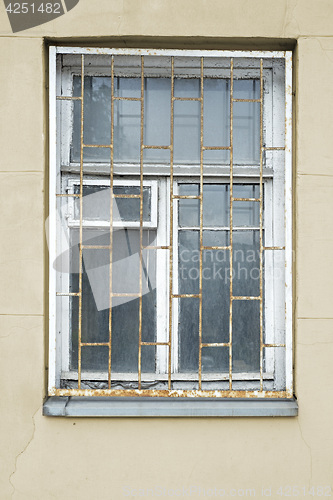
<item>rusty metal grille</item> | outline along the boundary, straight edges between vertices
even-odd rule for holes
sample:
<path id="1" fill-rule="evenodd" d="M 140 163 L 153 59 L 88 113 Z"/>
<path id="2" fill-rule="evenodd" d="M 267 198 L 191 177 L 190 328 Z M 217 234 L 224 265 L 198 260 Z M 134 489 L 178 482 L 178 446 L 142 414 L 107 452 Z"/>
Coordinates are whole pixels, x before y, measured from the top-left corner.
<path id="1" fill-rule="evenodd" d="M 50 388 L 50 395 L 67 396 L 140 396 L 191 397 L 259 397 L 278 398 L 293 397 L 288 375 L 284 390 L 265 387 L 265 349 L 290 349 L 290 340 L 278 342 L 266 340 L 264 329 L 265 286 L 264 281 L 264 258 L 268 252 L 286 251 L 286 246 L 266 245 L 264 234 L 264 171 L 266 155 L 281 151 L 283 155 L 290 154 L 288 113 L 291 88 L 285 90 L 285 144 L 267 144 L 264 139 L 264 63 L 268 60 L 267 53 L 257 57 L 259 74 L 260 97 L 254 99 L 236 98 L 234 92 L 236 53 L 225 58 L 229 65 L 227 81 L 230 87 L 229 146 L 206 146 L 204 139 L 204 104 L 205 66 L 208 55 L 204 53 L 200 55 L 188 54 L 199 62 L 200 97 L 175 96 L 175 59 L 178 53 L 168 55 L 169 66 L 164 68 L 171 83 L 170 116 L 170 145 L 155 145 L 145 144 L 145 61 L 148 54 L 141 52 L 139 77 L 141 89 L 139 97 L 121 97 L 115 93 L 115 54 L 111 51 L 105 51 L 110 57 L 111 64 L 108 70 L 111 94 L 110 100 L 112 121 L 110 135 L 110 144 L 84 144 L 85 108 L 84 93 L 87 67 L 84 59 L 92 54 L 77 48 L 76 57 L 80 57 L 80 70 L 81 86 L 80 95 L 56 95 L 54 101 L 63 102 L 78 102 L 80 107 L 80 158 L 78 170 L 79 180 L 79 192 L 65 193 L 58 190 L 55 195 L 55 204 L 61 201 L 78 200 L 79 208 L 79 257 L 78 290 L 56 291 L 57 299 L 78 300 L 77 388 L 61 386 L 60 375 L 55 376 Z M 167 252 L 168 268 L 168 330 L 166 341 L 148 342 L 143 340 L 143 266 L 139 267 L 139 293 L 126 292 L 120 293 L 113 290 L 113 243 L 114 198 L 139 199 L 139 261 L 143 262 L 143 250 L 150 250 Z M 86 245 L 84 241 L 83 207 L 85 174 L 84 152 L 85 148 L 107 148 L 110 153 L 109 170 L 110 194 L 110 239 L 107 245 Z M 109 250 L 109 277 L 108 340 L 101 342 L 85 342 L 82 337 L 83 297 L 83 251 L 90 249 Z M 203 255 L 206 250 L 221 250 L 229 252 L 229 338 L 227 342 L 204 342 L 203 335 Z M 235 103 L 258 103 L 260 110 L 260 137 L 258 174 L 259 196 L 241 197 L 235 195 L 235 181 L 233 116 Z M 151 149 L 169 150 L 170 157 L 168 177 L 170 181 L 168 222 L 169 238 L 163 245 L 147 245 L 144 241 L 144 209 L 145 151 Z M 234 202 L 258 203 L 259 210 L 259 295 L 235 295 L 233 285 L 234 267 Z M 229 245 L 204 245 L 204 213 L 205 151 L 224 151 L 229 152 Z M 139 194 L 121 194 L 114 192 L 115 168 L 115 125 L 113 120 L 115 103 L 121 101 L 138 101 L 140 108 L 140 156 L 138 177 L 139 181 Z M 174 150 L 175 134 L 174 118 L 176 101 L 198 101 L 200 109 L 200 162 L 196 176 L 199 189 L 199 195 L 188 195 L 175 192 Z M 137 388 L 113 388 L 112 355 L 113 337 L 112 305 L 114 298 L 122 296 L 137 298 L 139 302 L 139 318 L 137 329 L 138 364 L 137 369 Z M 174 243 L 175 205 L 179 200 L 197 200 L 199 204 L 199 293 L 179 293 L 174 286 L 174 270 L 176 250 Z M 233 371 L 233 304 L 237 302 L 255 301 L 259 302 L 259 371 L 256 389 L 240 388 L 240 384 L 235 382 Z M 198 336 L 198 364 L 195 376 L 195 388 L 184 385 L 182 389 L 174 387 L 173 369 L 174 331 L 174 310 L 180 300 L 195 299 L 199 305 Z M 149 346 L 154 347 L 163 346 L 167 351 L 166 387 L 161 389 L 145 388 L 142 370 L 142 352 Z M 88 387 L 82 377 L 82 349 L 89 347 L 104 347 L 108 349 L 107 379 L 103 386 Z M 202 365 L 203 348 L 215 349 L 222 348 L 228 351 L 228 373 L 223 374 L 226 387 L 222 389 L 205 389 Z M 290 64 L 290 55 L 285 53 L 268 55 L 285 60 Z M 58 54 L 70 53 L 70 49 L 57 48 Z M 290 370 L 290 364 L 288 356 L 286 370 Z M 58 171 L 60 161 L 58 152 L 57 167 Z M 96 59 L 101 54 L 96 50 Z"/>

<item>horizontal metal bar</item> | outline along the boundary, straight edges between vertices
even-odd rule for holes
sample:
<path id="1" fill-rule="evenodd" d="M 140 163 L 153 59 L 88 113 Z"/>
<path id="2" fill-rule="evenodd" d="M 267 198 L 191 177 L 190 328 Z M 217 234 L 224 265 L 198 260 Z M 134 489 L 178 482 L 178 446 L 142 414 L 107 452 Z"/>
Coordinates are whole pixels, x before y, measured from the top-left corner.
<path id="1" fill-rule="evenodd" d="M 200 294 L 171 294 L 171 297 L 174 298 L 200 298 Z"/>
<path id="2" fill-rule="evenodd" d="M 172 100 L 175 101 L 195 101 L 199 102 L 203 99 L 199 98 L 182 97 L 173 97 Z"/>
<path id="3" fill-rule="evenodd" d="M 201 347 L 230 347 L 230 343 L 201 343 Z"/>
<path id="4" fill-rule="evenodd" d="M 263 250 L 285 250 L 285 247 L 271 246 L 273 247 L 267 246 L 263 246 Z"/>
<path id="5" fill-rule="evenodd" d="M 263 150 L 268 150 L 268 151 L 272 150 L 272 151 L 276 150 L 280 151 L 281 149 L 281 151 L 285 150 L 285 147 L 262 147 Z"/>
<path id="6" fill-rule="evenodd" d="M 154 150 L 156 149 L 169 150 L 173 147 L 169 145 L 170 146 L 164 146 L 148 145 L 142 145 L 141 148 L 144 149 L 150 149 Z"/>
<path id="7" fill-rule="evenodd" d="M 213 150 L 211 151 L 218 150 L 216 151 L 223 150 L 229 150 L 232 148 L 229 146 L 222 147 L 214 146 L 203 146 L 202 149 L 205 150 L 209 150 L 207 151 Z"/>
<path id="8" fill-rule="evenodd" d="M 80 198 L 81 195 L 79 194 L 74 194 L 70 193 L 72 194 L 56 194 L 56 197 L 71 197 Z"/>
<path id="9" fill-rule="evenodd" d="M 144 346 L 170 346 L 170 343 L 168 342 L 141 342 L 141 345 Z"/>
<path id="10" fill-rule="evenodd" d="M 129 195 L 131 194 L 114 194 L 113 192 L 113 197 L 116 198 L 136 198 L 140 199 L 141 197 L 141 195 L 139 194 L 135 194 Z"/>
<path id="11" fill-rule="evenodd" d="M 261 298 L 259 295 L 258 297 L 254 296 L 233 296 L 232 295 L 231 300 L 261 300 Z"/>
<path id="12" fill-rule="evenodd" d="M 127 101 L 141 101 L 141 96 L 140 98 L 120 97 L 114 96 L 113 95 L 112 100 Z"/>
<path id="13" fill-rule="evenodd" d="M 81 96 L 77 97 L 71 96 L 56 96 L 56 99 L 59 100 L 77 100 L 81 101 Z"/>
<path id="14" fill-rule="evenodd" d="M 83 144 L 82 148 L 107 148 L 112 149 L 113 147 L 113 146 L 109 144 L 107 145 L 99 145 L 87 144 Z"/>
<path id="15" fill-rule="evenodd" d="M 282 347 L 286 347 L 286 345 L 284 344 L 263 344 L 263 347 L 269 348 Z"/>
<path id="16" fill-rule="evenodd" d="M 261 101 L 261 99 L 241 99 L 233 98 L 232 101 L 235 102 L 247 102 L 260 103 Z"/>
<path id="17" fill-rule="evenodd" d="M 201 198 L 201 196 L 199 195 L 173 195 L 173 199 L 196 199 L 200 200 Z"/>
<path id="18" fill-rule="evenodd" d="M 75 293 L 70 293 L 72 292 L 64 293 L 58 292 L 57 291 L 56 296 L 80 296 L 80 293 L 79 292 Z"/>
<path id="19" fill-rule="evenodd" d="M 236 201 L 251 202 L 259 202 L 262 200 L 259 198 L 232 198 L 232 201 Z"/>
<path id="20" fill-rule="evenodd" d="M 102 343 L 89 343 L 87 342 L 83 343 L 81 342 L 80 346 L 107 346 L 107 348 L 110 344 L 106 342 Z"/>

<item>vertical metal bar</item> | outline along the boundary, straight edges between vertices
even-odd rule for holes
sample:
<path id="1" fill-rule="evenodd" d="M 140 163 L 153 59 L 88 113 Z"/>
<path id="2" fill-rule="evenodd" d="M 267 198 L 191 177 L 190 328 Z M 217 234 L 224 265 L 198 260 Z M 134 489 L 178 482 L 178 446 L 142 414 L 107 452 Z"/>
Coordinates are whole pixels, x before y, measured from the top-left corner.
<path id="1" fill-rule="evenodd" d="M 172 350 L 172 321 L 173 299 L 173 201 L 173 176 L 174 134 L 174 57 L 171 57 L 171 108 L 170 131 L 170 239 L 169 244 L 170 248 L 169 255 L 169 340 L 168 363 L 168 389 L 171 390 L 171 372 Z"/>
<path id="2" fill-rule="evenodd" d="M 80 218 L 79 241 L 79 315 L 78 338 L 78 389 L 82 388 L 81 387 L 81 365 L 82 331 L 82 274 L 83 270 L 82 259 L 82 229 L 83 207 L 83 142 L 84 120 L 84 55 L 81 55 L 81 108 L 80 149 Z"/>
<path id="3" fill-rule="evenodd" d="M 113 276 L 112 272 L 113 268 L 112 262 L 113 256 L 113 201 L 114 203 L 113 194 L 114 172 L 114 151 L 113 147 L 114 141 L 114 56 L 112 56 L 111 61 L 111 133 L 110 164 L 110 244 L 109 257 L 110 261 L 109 266 L 109 346 L 108 369 L 108 388 L 111 389 L 111 367 L 112 345 L 112 282 Z"/>
<path id="4" fill-rule="evenodd" d="M 263 389 L 263 59 L 260 59 L 260 194 L 259 196 L 260 200 L 259 204 L 260 208 L 260 215 L 259 224 L 260 228 L 259 232 L 260 238 L 260 273 L 259 277 L 260 295 L 260 391 L 264 390 Z"/>
<path id="5" fill-rule="evenodd" d="M 204 105 L 203 96 L 203 86 L 204 82 L 203 78 L 204 70 L 204 60 L 201 56 L 201 67 L 200 90 L 200 194 L 200 228 L 199 232 L 200 244 L 200 250 L 199 257 L 200 255 L 199 268 L 199 390 L 201 390 L 202 380 L 202 288 L 203 282 L 202 278 L 203 254 L 203 103 Z"/>
<path id="6" fill-rule="evenodd" d="M 139 267 L 140 265 L 139 274 L 139 336 L 138 359 L 138 388 L 141 389 L 141 371 L 142 337 L 142 282 L 143 274 L 142 269 L 143 263 L 142 259 L 143 237 L 143 163 L 144 125 L 144 56 L 141 56 L 141 110 L 140 133 L 140 228 Z"/>
<path id="7" fill-rule="evenodd" d="M 232 331 L 233 311 L 232 312 L 233 304 L 232 298 L 233 294 L 233 57 L 230 63 L 230 244 L 230 255 L 229 260 L 230 264 L 230 293 L 229 326 L 229 390 L 232 390 L 232 341 L 233 329 Z"/>

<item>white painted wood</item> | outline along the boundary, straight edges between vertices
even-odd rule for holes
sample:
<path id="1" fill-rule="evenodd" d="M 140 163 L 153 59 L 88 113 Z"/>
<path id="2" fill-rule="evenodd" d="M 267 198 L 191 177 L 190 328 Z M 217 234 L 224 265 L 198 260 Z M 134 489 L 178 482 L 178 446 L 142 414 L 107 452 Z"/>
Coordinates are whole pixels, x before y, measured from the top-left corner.
<path id="1" fill-rule="evenodd" d="M 105 48 L 64 47 L 59 47 L 55 47 L 58 54 L 85 54 L 90 55 L 97 54 L 114 55 L 128 55 L 151 56 L 177 56 L 184 57 L 185 55 L 189 57 L 227 57 L 258 58 L 284 58 L 286 52 L 280 51 L 241 51 L 237 50 L 233 51 L 221 50 L 223 51 L 209 50 L 188 50 L 166 49 L 132 49 L 115 48 L 111 49 Z"/>
<path id="2" fill-rule="evenodd" d="M 179 211 L 179 200 L 175 199 L 173 202 L 173 274 L 173 289 L 169 293 L 179 294 L 179 268 L 178 264 L 179 260 L 178 247 L 178 233 L 179 229 L 178 225 Z M 179 369 L 179 333 L 178 328 L 179 318 L 180 300 L 187 300 L 175 298 L 172 301 L 172 311 L 173 315 L 172 320 L 172 343 L 173 347 L 172 358 L 172 373 L 177 373 Z M 174 196 L 179 194 L 179 186 L 177 181 L 174 180 L 173 191 Z"/>
<path id="3" fill-rule="evenodd" d="M 53 264 L 56 258 L 57 239 L 56 234 L 56 222 L 55 218 L 56 212 L 56 191 L 57 165 L 56 161 L 57 155 L 57 151 L 56 130 L 57 126 L 56 103 L 56 47 L 50 47 L 49 52 L 49 129 L 50 133 L 49 148 L 49 207 L 48 230 L 49 258 L 49 372 L 48 376 L 49 390 L 51 396 L 56 386 L 56 369 L 57 347 L 56 322 L 56 273 L 53 267 Z"/>
<path id="4" fill-rule="evenodd" d="M 157 333 L 156 342 L 169 342 L 169 337 L 168 333 L 169 327 L 169 302 L 168 297 L 169 259 L 169 250 L 165 249 L 156 250 L 156 291 L 157 311 L 156 315 L 157 327 Z M 160 179 L 158 193 L 158 220 L 156 246 L 169 246 L 169 221 L 168 208 L 169 202 L 167 184 L 167 179 Z M 157 346 L 156 351 L 156 370 L 158 374 L 165 374 L 168 370 L 168 352 L 169 348 L 165 346 Z"/>
<path id="5" fill-rule="evenodd" d="M 293 301 L 292 271 L 293 267 L 292 226 L 293 222 L 292 197 L 292 52 L 286 52 L 285 57 L 285 151 L 285 244 L 286 248 L 285 255 L 286 260 L 285 265 L 286 278 L 285 287 L 285 313 L 286 335 L 286 388 L 292 396 L 293 386 L 293 321 L 292 323 L 293 311 L 292 309 Z"/>
<path id="6" fill-rule="evenodd" d="M 274 277 L 273 251 L 264 251 L 264 319 L 264 343 L 274 343 L 275 339 L 274 297 L 274 286 L 275 282 Z M 272 181 L 266 181 L 264 184 L 264 231 L 263 240 L 265 246 L 273 246 L 273 206 L 272 192 L 273 190 Z M 265 349 L 263 354 L 265 362 L 265 368 L 264 372 L 274 372 L 274 351 Z"/>

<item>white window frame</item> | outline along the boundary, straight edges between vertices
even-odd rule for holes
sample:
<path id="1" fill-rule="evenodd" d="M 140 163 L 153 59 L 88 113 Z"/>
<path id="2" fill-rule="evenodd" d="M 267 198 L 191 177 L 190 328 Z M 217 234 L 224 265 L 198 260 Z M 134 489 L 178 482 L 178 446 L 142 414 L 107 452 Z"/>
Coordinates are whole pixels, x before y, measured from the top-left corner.
<path id="1" fill-rule="evenodd" d="M 56 233 L 56 207 L 57 203 L 56 194 L 60 192 L 61 175 L 59 170 L 57 160 L 60 156 L 60 146 L 56 139 L 57 120 L 56 105 L 56 97 L 59 93 L 56 87 L 56 54 L 98 54 L 151 55 L 151 51 L 147 50 L 125 49 L 90 49 L 66 47 L 50 47 L 50 188 L 49 248 L 50 256 L 50 264 L 49 281 L 50 285 L 49 300 L 49 343 L 50 347 L 49 358 L 49 395 L 62 395 L 59 391 L 59 373 L 57 373 L 57 352 L 59 343 L 59 333 L 56 328 L 56 272 L 52 266 L 57 256 Z M 216 57 L 271 58 L 285 58 L 285 103 L 284 110 L 286 117 L 284 162 L 285 166 L 285 183 L 284 194 L 285 216 L 285 266 L 286 270 L 285 287 L 285 334 L 286 356 L 286 397 L 292 397 L 293 393 L 292 364 L 292 169 L 291 146 L 292 135 L 291 124 L 291 100 L 291 52 L 254 52 L 232 51 L 170 51 L 156 50 L 154 55 L 192 56 Z M 185 167 L 175 165 L 175 175 L 197 175 L 199 170 L 195 167 L 189 170 Z M 69 162 L 69 149 L 65 145 L 66 156 L 61 156 L 61 164 L 73 171 L 78 166 Z M 129 175 L 137 173 L 136 168 L 129 164 L 122 173 Z M 258 174 L 255 167 L 252 174 L 248 168 L 247 182 L 251 182 L 251 177 L 256 178 Z M 241 176 L 244 171 L 241 167 L 234 167 L 234 175 Z M 71 139 L 62 137 L 64 145 Z M 162 316 L 167 319 L 167 311 L 163 310 Z M 217 175 L 213 168 L 209 175 Z M 163 272 L 167 272 L 167 265 L 163 265 Z M 92 171 L 97 167 L 91 164 Z M 268 178 L 270 173 L 266 171 Z M 159 215 L 163 217 L 163 212 Z M 161 311 L 165 308 L 161 307 Z"/>
<path id="2" fill-rule="evenodd" d="M 156 181 L 148 180 L 145 179 L 142 186 L 150 188 L 151 196 L 151 216 L 150 221 L 143 221 L 143 228 L 148 229 L 157 229 L 157 221 L 158 218 L 157 213 L 158 187 Z M 74 211 L 74 198 L 69 198 L 69 211 L 68 225 L 71 227 L 80 227 L 80 222 L 79 218 L 75 218 Z M 110 221 L 101 219 L 98 221 L 87 219 L 88 220 L 83 219 L 82 223 L 83 227 L 89 227 L 104 228 L 110 226 Z M 110 187 L 110 180 L 106 178 L 102 179 L 98 178 L 84 179 L 84 186 L 93 186 Z M 136 179 L 127 179 L 126 182 L 121 179 L 114 179 L 113 184 L 114 186 L 125 187 L 140 187 L 140 181 Z M 113 227 L 140 228 L 140 221 L 123 221 L 113 220 Z M 68 180 L 67 186 L 65 189 L 67 194 L 74 194 L 74 186 L 80 186 L 80 179 L 71 177 Z"/>

